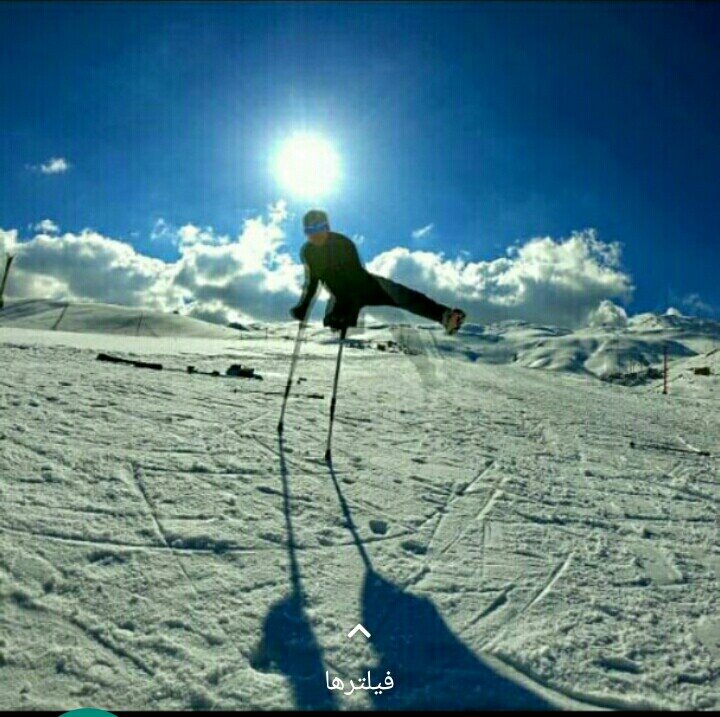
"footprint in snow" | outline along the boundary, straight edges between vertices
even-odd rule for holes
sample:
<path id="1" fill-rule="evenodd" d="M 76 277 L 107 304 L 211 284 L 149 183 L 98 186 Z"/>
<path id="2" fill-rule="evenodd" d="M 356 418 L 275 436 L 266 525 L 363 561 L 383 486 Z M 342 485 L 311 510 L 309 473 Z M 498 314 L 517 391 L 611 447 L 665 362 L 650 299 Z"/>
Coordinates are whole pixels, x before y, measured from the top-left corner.
<path id="1" fill-rule="evenodd" d="M 427 553 L 427 546 L 417 541 L 413 540 L 408 540 L 401 543 L 401 547 L 405 550 L 414 554 L 419 555 L 423 555 Z"/>
<path id="2" fill-rule="evenodd" d="M 386 521 L 380 520 L 369 520 L 369 526 L 373 533 L 381 535 L 385 535 L 388 530 L 388 525 Z"/>

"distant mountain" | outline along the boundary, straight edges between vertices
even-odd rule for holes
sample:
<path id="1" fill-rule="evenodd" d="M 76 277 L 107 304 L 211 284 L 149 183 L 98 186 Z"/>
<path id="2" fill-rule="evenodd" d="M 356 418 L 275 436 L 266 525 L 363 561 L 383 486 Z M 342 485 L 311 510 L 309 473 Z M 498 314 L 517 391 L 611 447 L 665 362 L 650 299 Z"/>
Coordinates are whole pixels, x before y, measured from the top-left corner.
<path id="1" fill-rule="evenodd" d="M 683 315 L 675 311 L 670 311 L 664 314 L 644 313 L 633 316 L 628 320 L 628 327 L 637 330 L 681 330 L 714 335 L 720 330 L 720 322 L 712 319 Z"/>
<path id="2" fill-rule="evenodd" d="M 629 374 L 656 373 L 649 370 L 661 368 L 665 348 L 671 362 L 699 357 L 694 363 L 702 363 L 702 357 L 720 348 L 720 322 L 673 313 L 660 315 L 645 313 L 629 318 L 626 326 L 587 326 L 574 331 L 516 320 L 499 322 L 486 325 L 471 324 L 455 337 L 446 337 L 440 327 L 424 327 L 432 333 L 434 346 L 444 355 L 487 363 L 509 363 L 528 368 L 587 374 L 603 379 L 623 377 Z"/>

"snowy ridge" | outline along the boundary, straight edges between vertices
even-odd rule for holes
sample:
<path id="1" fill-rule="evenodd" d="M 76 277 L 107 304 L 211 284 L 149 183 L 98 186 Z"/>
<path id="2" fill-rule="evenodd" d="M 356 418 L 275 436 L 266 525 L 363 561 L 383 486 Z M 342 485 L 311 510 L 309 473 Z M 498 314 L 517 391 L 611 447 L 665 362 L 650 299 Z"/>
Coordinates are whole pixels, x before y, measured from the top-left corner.
<path id="1" fill-rule="evenodd" d="M 445 337 L 441 329 L 433 326 L 422 327 L 435 335 L 435 341 L 440 351 L 447 355 L 485 363 L 515 363 L 526 368 L 543 369 L 589 375 L 599 378 L 655 367 L 660 370 L 663 360 L 663 350 L 667 348 L 669 360 L 674 361 L 710 352 L 720 347 L 720 322 L 686 317 L 657 317 L 659 322 L 650 321 L 650 315 L 645 315 L 645 319 L 637 322 L 629 321 L 627 328 L 587 327 L 572 331 L 567 329 L 534 325 L 521 321 L 503 322 L 486 326 L 470 325 L 454 338 Z"/>
<path id="2" fill-rule="evenodd" d="M 174 336 L 208 338 L 224 338 L 237 336 L 236 330 L 184 316 L 138 308 L 98 303 L 74 303 L 70 302 L 32 299 L 19 301 L 7 301 L 4 309 L 0 311 L 0 327 L 38 329 L 57 331 L 137 336 L 168 337 Z"/>

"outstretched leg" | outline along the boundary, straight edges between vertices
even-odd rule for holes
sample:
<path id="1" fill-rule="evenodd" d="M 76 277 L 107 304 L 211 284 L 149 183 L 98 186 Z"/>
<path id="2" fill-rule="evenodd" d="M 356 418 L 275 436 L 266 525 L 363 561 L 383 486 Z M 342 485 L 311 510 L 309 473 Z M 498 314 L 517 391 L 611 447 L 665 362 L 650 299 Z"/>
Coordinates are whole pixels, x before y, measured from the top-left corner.
<path id="1" fill-rule="evenodd" d="M 334 326 L 339 319 L 344 319 L 341 325 L 356 326 L 359 312 L 363 306 L 390 306 L 400 308 L 425 318 L 442 324 L 448 333 L 456 333 L 465 318 L 464 312 L 439 303 L 422 293 L 387 278 L 366 272 L 362 281 L 352 295 L 337 300 L 333 296 L 327 306 L 324 322 L 325 326 Z"/>
<path id="2" fill-rule="evenodd" d="M 433 321 L 442 322 L 443 314 L 451 308 L 433 300 L 420 292 L 383 277 L 370 274 L 374 281 L 374 286 L 367 298 L 363 303 L 368 306 L 388 305 L 400 308 Z"/>
<path id="3" fill-rule="evenodd" d="M 370 280 L 367 292 L 367 296 L 363 297 L 363 306 L 375 306 L 386 305 L 400 308 L 433 321 L 441 323 L 449 334 L 457 332 L 465 318 L 465 313 L 459 309 L 453 309 L 437 302 L 420 292 L 388 279 L 374 274 L 368 274 Z"/>

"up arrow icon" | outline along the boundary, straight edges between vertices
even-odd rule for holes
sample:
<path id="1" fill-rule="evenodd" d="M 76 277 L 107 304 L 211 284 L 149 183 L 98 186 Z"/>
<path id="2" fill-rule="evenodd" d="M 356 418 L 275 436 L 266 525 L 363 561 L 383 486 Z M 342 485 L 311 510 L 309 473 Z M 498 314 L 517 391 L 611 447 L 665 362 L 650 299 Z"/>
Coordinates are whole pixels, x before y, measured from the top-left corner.
<path id="1" fill-rule="evenodd" d="M 348 634 L 347 636 L 350 640 L 358 631 L 362 632 L 366 638 L 370 638 L 370 634 L 359 622 Z"/>

